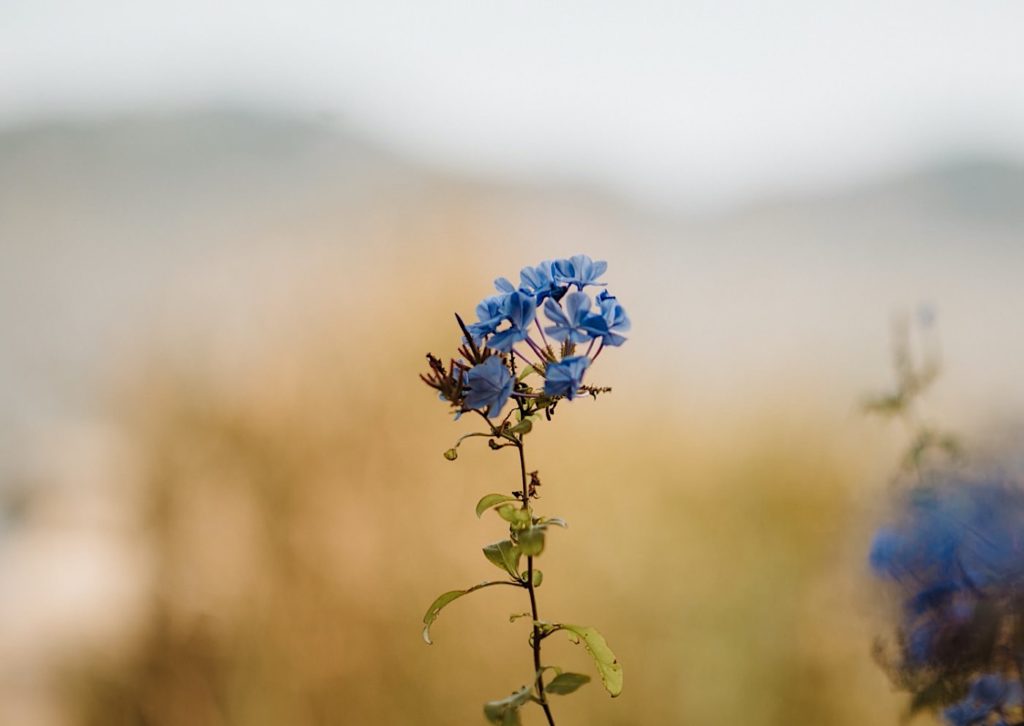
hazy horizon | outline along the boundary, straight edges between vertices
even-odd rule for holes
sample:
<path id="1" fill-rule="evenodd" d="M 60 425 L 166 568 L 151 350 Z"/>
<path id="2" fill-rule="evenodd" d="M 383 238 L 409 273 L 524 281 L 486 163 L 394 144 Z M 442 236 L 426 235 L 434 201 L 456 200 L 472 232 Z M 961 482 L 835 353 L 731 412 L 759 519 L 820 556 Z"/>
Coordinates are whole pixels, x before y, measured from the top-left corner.
<path id="1" fill-rule="evenodd" d="M 339 116 L 410 156 L 470 173 L 493 169 L 521 179 L 541 174 L 596 180 L 633 197 L 686 207 L 713 208 L 779 188 L 799 193 L 848 179 L 866 179 L 892 169 L 912 167 L 943 149 L 1024 159 L 1024 53 L 1017 32 L 1024 22 L 1024 6 L 1013 3 L 908 2 L 895 5 L 879 0 L 823 6 L 803 0 L 779 4 L 640 3 L 624 14 L 612 3 L 571 3 L 555 9 L 536 2 L 496 9 L 452 1 L 331 4 L 308 0 L 287 5 L 189 2 L 126 5 L 107 0 L 77 4 L 17 0 L 0 12 L 0 52 L 6 79 L 0 90 L 0 126 L 57 113 L 96 115 L 222 103 L 250 103 L 309 116 Z"/>

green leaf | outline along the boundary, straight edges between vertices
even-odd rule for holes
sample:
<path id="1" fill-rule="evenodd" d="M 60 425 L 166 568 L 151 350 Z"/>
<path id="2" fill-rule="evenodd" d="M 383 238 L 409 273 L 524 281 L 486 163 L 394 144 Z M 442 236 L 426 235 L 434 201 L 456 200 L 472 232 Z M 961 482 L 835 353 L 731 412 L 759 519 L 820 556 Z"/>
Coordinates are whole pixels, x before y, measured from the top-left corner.
<path id="1" fill-rule="evenodd" d="M 525 434 L 532 431 L 533 423 L 531 418 L 527 417 L 516 424 L 516 425 L 509 429 L 509 433 L 514 434 Z"/>
<path id="2" fill-rule="evenodd" d="M 446 592 L 439 596 L 431 603 L 423 619 L 424 625 L 422 635 L 426 643 L 432 644 L 429 634 L 429 627 L 437 618 L 441 610 L 447 605 L 458 598 L 468 594 L 469 590 L 456 590 Z"/>
<path id="3" fill-rule="evenodd" d="M 623 670 L 604 638 L 596 629 L 586 626 L 561 624 L 557 627 L 570 633 L 570 639 L 577 643 L 582 641 L 586 648 L 593 658 L 604 686 L 612 697 L 620 696 L 623 686 Z"/>
<path id="4" fill-rule="evenodd" d="M 528 556 L 539 556 L 543 551 L 545 543 L 545 531 L 543 527 L 531 527 L 524 530 L 519 534 L 518 539 L 519 547 L 523 553 Z"/>
<path id="5" fill-rule="evenodd" d="M 566 695 L 572 693 L 584 685 L 590 682 L 590 677 L 583 674 L 565 672 L 556 676 L 550 683 L 545 686 L 546 693 L 560 695 Z"/>
<path id="6" fill-rule="evenodd" d="M 489 509 L 500 504 L 507 502 L 514 501 L 514 497 L 502 494 L 493 493 L 486 495 L 480 499 L 476 506 L 476 514 L 478 518 Z"/>
<path id="7" fill-rule="evenodd" d="M 429 633 L 429 628 L 436 620 L 441 610 L 456 599 L 480 589 L 494 585 L 505 584 L 512 584 L 505 581 L 487 581 L 463 590 L 455 590 L 446 592 L 437 597 L 428 608 L 423 618 L 424 626 L 422 633 L 424 641 L 428 644 L 432 644 Z"/>
<path id="8" fill-rule="evenodd" d="M 529 525 L 530 521 L 530 514 L 528 510 L 508 504 L 503 504 L 495 510 L 501 518 L 510 523 L 514 529 L 522 529 Z"/>
<path id="9" fill-rule="evenodd" d="M 458 452 L 456 448 L 450 448 L 444 452 L 444 458 L 450 461 L 456 460 L 458 456 Z"/>
<path id="10" fill-rule="evenodd" d="M 484 714 L 490 723 L 502 726 L 519 726 L 521 722 L 519 715 L 519 708 L 531 700 L 531 690 L 529 686 L 524 686 L 507 698 L 489 702 L 484 705 Z"/>
<path id="11" fill-rule="evenodd" d="M 483 548 L 483 552 L 485 556 L 491 563 L 507 572 L 514 578 L 520 580 L 519 569 L 519 564 L 521 557 L 521 550 L 509 540 L 504 540 L 490 545 Z"/>
<path id="12" fill-rule="evenodd" d="M 543 580 L 543 573 L 541 570 L 535 569 L 533 571 L 533 585 L 535 589 L 540 586 Z"/>
<path id="13" fill-rule="evenodd" d="M 563 518 L 559 517 L 544 517 L 539 520 L 538 524 L 546 526 L 554 525 L 563 528 L 568 528 L 568 524 Z"/>

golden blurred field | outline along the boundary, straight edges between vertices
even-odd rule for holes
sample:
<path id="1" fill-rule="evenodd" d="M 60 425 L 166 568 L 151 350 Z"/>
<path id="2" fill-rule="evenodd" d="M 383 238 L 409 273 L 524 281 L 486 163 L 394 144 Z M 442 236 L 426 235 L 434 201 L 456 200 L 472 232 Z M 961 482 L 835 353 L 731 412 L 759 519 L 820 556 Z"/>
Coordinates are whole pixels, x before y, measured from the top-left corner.
<path id="1" fill-rule="evenodd" d="M 505 615 L 523 610 L 522 593 L 486 592 L 452 606 L 435 625 L 435 647 L 419 641 L 419 618 L 434 594 L 490 576 L 478 547 L 502 536 L 499 521 L 474 519 L 471 508 L 480 493 L 511 488 L 517 471 L 510 454 L 467 446 L 454 464 L 439 456 L 461 430 L 414 377 L 429 336 L 417 333 L 405 310 L 386 310 L 372 320 L 347 321 L 343 301 L 300 341 L 286 331 L 271 331 L 257 352 L 209 366 L 150 363 L 116 403 L 132 470 L 126 546 L 145 550 L 145 591 L 137 595 L 138 623 L 115 649 L 105 644 L 73 654 L 62 679 L 63 691 L 84 724 L 475 723 L 482 703 L 520 685 L 528 659 L 523 624 L 509 624 Z M 693 421 L 659 414 L 635 384 L 639 366 L 621 363 L 613 397 L 574 404 L 532 436 L 530 462 L 544 474 L 543 507 L 570 520 L 543 558 L 542 613 L 600 625 L 626 665 L 627 691 L 613 703 L 595 685 L 558 708 L 560 724 L 684 723 L 727 717 L 779 724 L 810 715 L 832 724 L 885 721 L 898 705 L 867 655 L 871 636 L 860 591 L 865 582 L 858 551 L 865 538 L 857 492 L 870 469 L 817 428 L 806 403 L 790 411 L 752 411 L 747 421 Z M 552 641 L 547 658 L 586 670 L 588 658 L 578 649 Z M 425 328 L 448 318 L 442 303 L 414 308 Z M 368 363 L 366 350 L 388 353 Z"/>
<path id="2" fill-rule="evenodd" d="M 481 724 L 481 703 L 507 694 L 530 677 L 526 625 L 506 617 L 525 608 L 521 593 L 484 591 L 450 606 L 436 623 L 431 648 L 419 639 L 422 612 L 437 593 L 477 582 L 492 574 L 478 548 L 503 536 L 500 521 L 472 515 L 478 496 L 516 483 L 514 455 L 465 444 L 456 463 L 440 456 L 472 422 L 453 423 L 418 377 L 427 350 L 448 356 L 457 340 L 452 311 L 470 312 L 493 278 L 545 257 L 582 251 L 610 262 L 608 278 L 635 322 L 630 344 L 602 356 L 589 381 L 614 387 L 612 396 L 574 402 L 529 436 L 527 455 L 544 480 L 541 509 L 569 520 L 542 557 L 541 616 L 599 626 L 625 666 L 625 693 L 611 702 L 596 683 L 554 706 L 561 726 L 708 723 L 862 725 L 896 723 L 904 703 L 869 656 L 887 610 L 863 560 L 905 433 L 858 412 L 859 395 L 886 384 L 889 313 L 929 292 L 952 303 L 950 366 L 934 410 L 975 433 L 1017 410 L 999 387 L 1020 359 L 1019 332 L 978 332 L 976 314 L 1018 301 L 1008 271 L 1020 253 L 1000 240 L 1019 230 L 1015 216 L 995 235 L 984 286 L 946 285 L 964 265 L 983 265 L 966 250 L 905 248 L 895 264 L 847 265 L 841 247 L 855 232 L 829 221 L 857 216 L 824 205 L 816 231 L 837 228 L 835 241 L 790 237 L 799 214 L 785 205 L 699 222 L 652 218 L 585 192 L 497 187 L 392 170 L 381 188 L 354 197 L 320 156 L 284 153 L 283 180 L 266 181 L 278 164 L 242 151 L 243 163 L 193 199 L 179 189 L 205 166 L 135 204 L 128 219 L 111 216 L 125 201 L 125 178 L 106 169 L 111 198 L 67 181 L 79 158 L 62 151 L 39 174 L 68 184 L 17 188 L 17 218 L 7 217 L 8 319 L 27 320 L 19 351 L 38 344 L 25 330 L 53 323 L 52 335 L 83 339 L 84 354 L 49 351 L 75 385 L 76 405 L 23 428 L 26 446 L 5 448 L 6 494 L 12 521 L 0 541 L 4 603 L 0 609 L 0 724 L 203 726 Z M 580 648 L 552 640 L 544 659 L 586 672 L 591 666 Z M 73 316 L 76 306 L 116 307 L 120 328 Z M 891 210 L 890 241 L 913 229 L 926 240 L 931 229 Z M 1003 345 L 997 368 L 981 368 L 996 342 Z M 17 388 L 32 358 L 7 374 Z M 52 293 L 53 317 L 36 303 Z M 57 211 L 41 225 L 41 204 Z"/>

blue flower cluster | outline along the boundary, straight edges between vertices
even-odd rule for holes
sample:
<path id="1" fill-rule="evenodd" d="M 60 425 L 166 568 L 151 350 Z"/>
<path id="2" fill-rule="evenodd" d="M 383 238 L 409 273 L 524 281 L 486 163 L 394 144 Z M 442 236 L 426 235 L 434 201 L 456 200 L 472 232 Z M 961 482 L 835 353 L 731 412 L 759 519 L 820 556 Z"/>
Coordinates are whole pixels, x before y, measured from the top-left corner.
<path id="1" fill-rule="evenodd" d="M 1007 709 L 1021 706 L 1020 666 L 1024 661 L 1024 624 L 1019 623 L 1024 596 L 1024 491 L 1008 484 L 972 480 L 942 482 L 932 486 L 919 486 L 910 492 L 899 521 L 876 532 L 869 559 L 874 571 L 897 586 L 903 598 L 903 621 L 900 627 L 901 652 L 897 666 L 905 683 L 939 684 L 945 693 L 968 692 L 964 699 L 947 707 L 943 715 L 953 726 L 969 726 L 992 723 L 988 717 L 1001 718 Z"/>
<path id="2" fill-rule="evenodd" d="M 467 409 L 486 410 L 489 417 L 498 417 L 515 390 L 516 361 L 544 376 L 543 396 L 552 399 L 564 398 L 571 400 L 579 394 L 587 369 L 605 347 L 621 346 L 626 339 L 622 334 L 630 329 L 630 321 L 623 307 L 614 296 L 602 289 L 593 301 L 584 289 L 605 286 L 599 279 L 607 269 L 607 262 L 593 260 L 585 255 L 576 255 L 566 259 L 544 261 L 521 269 L 518 287 L 504 277 L 495 280 L 496 294 L 485 298 L 476 307 L 476 321 L 466 326 L 467 343 L 479 351 L 503 354 L 476 361 L 465 373 L 463 405 Z M 538 314 L 539 307 L 550 324 L 542 326 Z M 588 345 L 584 355 L 575 354 L 578 345 Z M 447 400 L 452 400 L 447 393 L 441 392 Z"/>

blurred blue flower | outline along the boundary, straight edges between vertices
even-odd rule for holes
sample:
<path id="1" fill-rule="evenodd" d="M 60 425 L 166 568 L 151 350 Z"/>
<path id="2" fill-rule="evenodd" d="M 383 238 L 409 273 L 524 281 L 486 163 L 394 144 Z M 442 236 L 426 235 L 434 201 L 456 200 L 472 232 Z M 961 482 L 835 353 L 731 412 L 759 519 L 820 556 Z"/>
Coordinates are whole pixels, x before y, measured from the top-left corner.
<path id="1" fill-rule="evenodd" d="M 545 332 L 556 341 L 564 341 L 568 340 L 573 343 L 581 343 L 591 340 L 593 336 L 583 325 L 590 315 L 591 303 L 589 296 L 582 292 L 569 292 L 562 300 L 565 307 L 564 311 L 558 302 L 553 299 L 548 299 L 544 304 L 544 311 L 546 316 L 554 325 L 545 328 Z"/>
<path id="2" fill-rule="evenodd" d="M 916 666 L 922 666 L 928 663 L 935 651 L 936 643 L 940 633 L 938 624 L 933 620 L 927 620 L 913 627 L 907 637 L 906 648 L 909 663 Z"/>
<path id="3" fill-rule="evenodd" d="M 464 402 L 468 409 L 487 409 L 487 415 L 492 418 L 498 416 L 501 410 L 512 394 L 515 380 L 499 356 L 492 356 L 470 369 L 466 376 Z"/>
<path id="4" fill-rule="evenodd" d="M 590 363 L 590 359 L 586 356 L 577 356 L 563 359 L 562 361 L 548 364 L 545 371 L 545 378 L 544 393 L 549 396 L 564 396 L 571 401 L 576 395 L 581 385 L 585 373 Z"/>
<path id="5" fill-rule="evenodd" d="M 898 582 L 906 583 L 920 592 L 939 587 L 985 588 L 991 586 L 1006 588 L 1024 584 L 1024 492 L 1006 485 L 983 482 L 952 482 L 943 485 L 916 489 L 908 501 L 903 520 L 898 526 L 881 529 L 872 544 L 870 562 L 876 572 Z"/>
<path id="6" fill-rule="evenodd" d="M 624 309 L 614 296 L 605 291 L 601 291 L 596 298 L 599 313 L 587 315 L 582 324 L 582 328 L 592 337 L 601 339 L 604 345 L 613 346 L 621 346 L 627 339 L 616 331 L 626 332 L 630 329 L 631 323 Z"/>
<path id="7" fill-rule="evenodd" d="M 536 304 L 532 296 L 519 291 L 515 291 L 505 296 L 502 305 L 502 319 L 509 322 L 509 327 L 496 332 L 487 342 L 488 347 L 498 351 L 506 353 L 510 351 L 515 343 L 525 340 L 528 334 L 527 328 L 533 322 L 536 312 Z"/>
<path id="8" fill-rule="evenodd" d="M 588 255 L 575 255 L 570 258 L 554 261 L 552 270 L 555 282 L 567 285 L 575 285 L 579 291 L 588 285 L 604 285 L 595 281 L 607 270 L 607 261 L 593 261 Z"/>
<path id="9" fill-rule="evenodd" d="M 973 726 L 987 722 L 991 714 L 1009 707 L 1020 706 L 1022 699 L 1022 689 L 1018 680 L 1008 680 L 999 675 L 987 674 L 974 680 L 966 697 L 959 702 L 945 709 L 943 713 L 944 718 L 953 726 Z"/>
<path id="10" fill-rule="evenodd" d="M 953 726 L 972 726 L 983 723 L 1004 704 L 1021 704 L 1021 689 L 1017 682 L 1016 663 L 1024 662 L 1024 625 L 1019 616 L 1019 604 L 1024 598 L 1024 490 L 1008 484 L 982 479 L 950 479 L 915 486 L 904 500 L 898 520 L 876 532 L 869 559 L 873 571 L 898 586 L 904 605 L 899 632 L 896 668 L 904 682 L 940 685 L 948 694 L 971 684 L 969 696 L 945 709 L 944 716 Z M 1013 675 L 1012 683 L 1002 676 Z"/>

